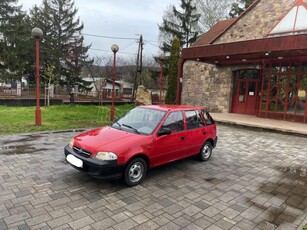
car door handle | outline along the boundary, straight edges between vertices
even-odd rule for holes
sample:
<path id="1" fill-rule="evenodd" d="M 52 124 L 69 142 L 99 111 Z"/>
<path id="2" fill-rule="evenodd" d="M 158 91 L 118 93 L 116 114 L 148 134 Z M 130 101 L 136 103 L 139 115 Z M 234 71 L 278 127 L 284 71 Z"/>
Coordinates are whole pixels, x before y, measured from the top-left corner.
<path id="1" fill-rule="evenodd" d="M 206 132 L 203 132 L 203 135 L 206 135 Z"/>
<path id="2" fill-rule="evenodd" d="M 185 140 L 185 137 L 183 136 L 182 135 L 181 140 Z"/>

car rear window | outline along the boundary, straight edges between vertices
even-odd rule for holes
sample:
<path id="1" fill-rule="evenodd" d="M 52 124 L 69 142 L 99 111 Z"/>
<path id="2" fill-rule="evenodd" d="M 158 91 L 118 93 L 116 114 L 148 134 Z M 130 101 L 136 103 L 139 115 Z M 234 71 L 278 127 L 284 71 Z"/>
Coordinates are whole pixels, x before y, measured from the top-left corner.
<path id="1" fill-rule="evenodd" d="M 187 124 L 187 128 L 189 129 L 193 129 L 197 128 L 202 127 L 205 125 L 203 119 L 201 117 L 200 111 L 196 111 L 195 110 L 191 111 L 185 111 L 185 113 Z"/>
<path id="2" fill-rule="evenodd" d="M 206 125 L 210 125 L 214 124 L 214 121 L 210 114 L 206 111 L 202 111 L 203 116 L 206 123 Z"/>

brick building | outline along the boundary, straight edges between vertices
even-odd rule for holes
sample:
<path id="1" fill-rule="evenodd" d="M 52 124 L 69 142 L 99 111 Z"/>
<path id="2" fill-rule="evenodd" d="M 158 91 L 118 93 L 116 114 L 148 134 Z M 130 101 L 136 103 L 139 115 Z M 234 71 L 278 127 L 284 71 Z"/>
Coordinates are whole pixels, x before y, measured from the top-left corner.
<path id="1" fill-rule="evenodd" d="M 183 49 L 179 69 L 177 84 L 177 103 L 205 106 L 208 110 L 216 112 L 247 114 L 262 117 L 307 123 L 307 0 L 255 0 L 253 4 L 241 14 L 238 18 L 221 21 L 200 37 L 191 47 Z"/>

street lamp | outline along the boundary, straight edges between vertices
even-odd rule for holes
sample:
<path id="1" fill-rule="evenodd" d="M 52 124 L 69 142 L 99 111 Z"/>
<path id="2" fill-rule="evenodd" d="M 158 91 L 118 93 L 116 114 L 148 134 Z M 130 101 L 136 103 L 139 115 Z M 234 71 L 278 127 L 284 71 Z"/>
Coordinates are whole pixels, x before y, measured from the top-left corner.
<path id="1" fill-rule="evenodd" d="M 35 63 L 36 72 L 35 70 L 36 80 L 36 100 L 35 119 L 35 124 L 36 126 L 40 126 L 41 124 L 41 119 L 40 100 L 40 86 L 39 79 L 40 81 L 39 68 L 39 39 L 42 38 L 43 34 L 42 30 L 36 27 L 32 30 L 32 37 L 36 38 L 35 39 L 36 49 L 36 59 Z"/>
<path id="2" fill-rule="evenodd" d="M 110 120 L 113 121 L 114 119 L 115 110 L 114 105 L 114 97 L 115 97 L 114 93 L 115 89 L 114 90 L 115 86 L 116 72 L 116 53 L 117 53 L 119 49 L 118 45 L 114 44 L 111 46 L 111 50 L 112 50 L 114 55 L 113 62 L 113 70 L 112 87 L 112 104 L 110 114 Z"/>
<path id="3" fill-rule="evenodd" d="M 160 92 L 159 103 L 162 104 L 162 94 L 163 78 L 163 64 L 165 63 L 163 63 L 165 59 L 165 57 L 162 53 L 159 57 L 160 65 Z"/>

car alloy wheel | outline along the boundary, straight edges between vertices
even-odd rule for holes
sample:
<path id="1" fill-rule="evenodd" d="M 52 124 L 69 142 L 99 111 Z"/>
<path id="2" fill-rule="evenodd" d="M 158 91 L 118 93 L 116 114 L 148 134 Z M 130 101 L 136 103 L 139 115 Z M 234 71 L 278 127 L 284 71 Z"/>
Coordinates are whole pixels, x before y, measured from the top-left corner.
<path id="1" fill-rule="evenodd" d="M 208 141 L 206 141 L 203 146 L 200 152 L 200 160 L 205 161 L 209 160 L 210 156 L 211 158 L 212 150 L 212 144 Z"/>
<path id="2" fill-rule="evenodd" d="M 124 174 L 125 183 L 130 186 L 134 186 L 142 182 L 142 181 L 146 175 L 147 171 L 147 165 L 145 161 L 141 158 L 136 158 L 131 161 L 128 164 L 125 170 L 125 176 Z"/>

